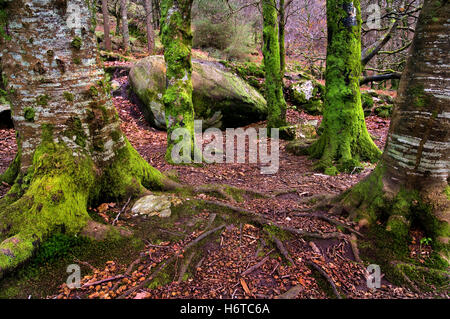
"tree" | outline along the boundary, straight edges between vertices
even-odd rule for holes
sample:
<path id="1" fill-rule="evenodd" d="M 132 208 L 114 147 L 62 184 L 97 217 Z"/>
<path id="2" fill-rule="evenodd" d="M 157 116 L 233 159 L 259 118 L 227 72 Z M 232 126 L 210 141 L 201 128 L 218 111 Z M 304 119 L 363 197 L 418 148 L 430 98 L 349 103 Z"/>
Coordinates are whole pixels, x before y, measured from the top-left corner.
<path id="1" fill-rule="evenodd" d="M 140 194 L 147 188 L 164 189 L 174 184 L 146 162 L 130 144 L 121 131 L 119 118 L 110 98 L 108 86 L 96 49 L 93 14 L 94 1 L 77 0 L 79 15 L 67 11 L 66 3 L 32 0 L 27 2 L 27 6 L 14 2 L 7 8 L 10 40 L 4 41 L 2 49 L 3 72 L 8 79 L 7 90 L 13 90 L 11 97 L 13 118 L 19 150 L 13 164 L 0 179 L 14 185 L 8 193 L 0 202 L 0 276 L 29 258 L 37 247 L 52 234 L 59 231 L 74 235 L 84 228 L 91 220 L 87 212 L 88 205 L 94 205 L 99 200 L 114 200 Z"/>
<path id="2" fill-rule="evenodd" d="M 278 128 L 285 125 L 286 109 L 286 103 L 283 94 L 283 88 L 280 67 L 280 53 L 279 48 L 277 14 L 276 3 L 272 0 L 262 0 L 263 20 L 263 49 L 265 76 L 265 91 L 268 108 L 268 128 Z"/>
<path id="3" fill-rule="evenodd" d="M 102 0 L 102 8 L 103 20 L 104 32 L 105 50 L 107 51 L 111 51 L 111 44 L 110 29 L 109 18 L 108 5 L 108 1 L 106 0 Z"/>
<path id="4" fill-rule="evenodd" d="M 448 1 L 425 0 L 418 22 L 412 45 L 412 49 L 404 72 L 401 79 L 386 146 L 380 162 L 376 168 L 367 178 L 350 189 L 339 198 L 342 205 L 352 216 L 365 220 L 370 224 L 387 217 L 387 229 L 394 238 L 403 239 L 406 246 L 405 239 L 413 222 L 421 226 L 428 236 L 433 239 L 436 248 L 448 262 L 449 258 L 450 220 L 450 195 L 449 178 L 450 156 L 450 106 L 449 102 L 450 94 L 446 81 L 450 75 L 448 54 L 450 47 L 447 36 L 450 31 L 449 25 L 445 23 L 450 13 L 450 5 Z"/>
<path id="5" fill-rule="evenodd" d="M 121 14 L 122 26 L 123 46 L 124 51 L 126 52 L 128 51 L 130 42 L 129 37 L 129 32 L 128 23 L 127 10 L 128 12 L 127 5 L 127 0 L 121 0 Z"/>
<path id="6" fill-rule="evenodd" d="M 164 56 L 166 64 L 166 79 L 167 86 L 163 97 L 167 130 L 168 144 L 166 154 L 166 159 L 170 162 L 174 162 L 172 155 L 172 150 L 175 145 L 181 149 L 179 160 L 186 163 L 191 161 L 195 144 L 194 123 L 194 111 L 192 99 L 193 88 L 191 78 L 192 70 L 191 55 L 192 41 L 191 18 L 191 9 L 193 0 L 163 0 L 161 5 L 162 11 L 162 20 L 161 24 L 162 42 L 164 46 Z M 179 128 L 185 128 L 190 135 L 189 138 L 178 137 L 173 140 L 172 133 Z"/>
<path id="7" fill-rule="evenodd" d="M 154 38 L 154 32 L 151 14 L 152 12 L 150 2 L 150 0 L 144 0 L 144 4 L 146 16 L 146 23 L 147 39 L 148 51 L 150 55 L 154 54 L 155 47 Z"/>
<path id="8" fill-rule="evenodd" d="M 359 0 L 351 2 L 344 0 L 327 0 L 327 23 L 328 37 L 326 67 L 326 87 L 325 102 L 322 125 L 323 131 L 320 137 L 309 149 L 309 153 L 320 160 L 316 167 L 328 174 L 335 175 L 337 171 L 335 164 L 337 162 L 339 170 L 351 170 L 359 165 L 359 160 L 376 161 L 381 153 L 370 137 L 366 127 L 363 110 L 361 104 L 361 96 L 359 82 L 361 71 L 361 17 Z"/>

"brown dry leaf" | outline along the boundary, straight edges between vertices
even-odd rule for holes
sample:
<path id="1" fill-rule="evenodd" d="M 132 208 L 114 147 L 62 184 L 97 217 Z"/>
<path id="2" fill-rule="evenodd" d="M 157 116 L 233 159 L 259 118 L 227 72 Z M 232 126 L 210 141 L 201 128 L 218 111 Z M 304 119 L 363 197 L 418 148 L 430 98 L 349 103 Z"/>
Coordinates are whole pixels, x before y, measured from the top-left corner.
<path id="1" fill-rule="evenodd" d="M 107 211 L 109 209 L 109 205 L 108 203 L 105 203 L 101 204 L 101 205 L 97 207 L 97 209 L 99 213 L 103 213 Z"/>
<path id="2" fill-rule="evenodd" d="M 247 284 L 243 278 L 240 278 L 240 282 L 244 290 L 247 294 L 247 295 L 251 296 L 251 291 L 249 289 Z"/>

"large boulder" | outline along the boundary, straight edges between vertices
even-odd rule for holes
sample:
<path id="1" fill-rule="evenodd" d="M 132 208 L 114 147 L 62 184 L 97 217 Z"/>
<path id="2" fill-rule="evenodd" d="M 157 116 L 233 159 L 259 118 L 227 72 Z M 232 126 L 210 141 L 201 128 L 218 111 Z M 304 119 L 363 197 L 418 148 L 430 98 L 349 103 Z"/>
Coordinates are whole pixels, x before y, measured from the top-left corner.
<path id="1" fill-rule="evenodd" d="M 260 93 L 235 74 L 228 72 L 221 64 L 206 61 L 194 60 L 192 77 L 193 87 L 193 101 L 196 119 L 203 119 L 203 129 L 210 127 L 227 128 L 244 126 L 257 121 L 264 120 L 267 116 L 267 103 Z M 129 77 L 131 88 L 144 104 L 144 114 L 148 122 L 155 127 L 162 129 L 166 128 L 163 100 L 163 96 L 166 86 L 166 68 L 163 56 L 150 56 L 141 60 L 131 68 Z"/>

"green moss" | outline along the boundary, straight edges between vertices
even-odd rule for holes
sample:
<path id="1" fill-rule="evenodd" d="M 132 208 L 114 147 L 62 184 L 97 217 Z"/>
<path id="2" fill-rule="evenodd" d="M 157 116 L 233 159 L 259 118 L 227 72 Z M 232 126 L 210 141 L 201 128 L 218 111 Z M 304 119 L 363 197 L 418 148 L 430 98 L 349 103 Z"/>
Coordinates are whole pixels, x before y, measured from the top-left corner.
<path id="1" fill-rule="evenodd" d="M 50 99 L 50 97 L 46 94 L 42 95 L 41 95 L 36 98 L 36 104 L 40 105 L 41 106 L 47 106 Z"/>
<path id="2" fill-rule="evenodd" d="M 71 47 L 79 51 L 81 48 L 82 44 L 82 40 L 81 38 L 77 36 L 78 37 L 74 37 L 71 42 Z"/>
<path id="3" fill-rule="evenodd" d="M 78 57 L 73 57 L 72 62 L 77 65 L 81 65 L 81 59 Z"/>
<path id="4" fill-rule="evenodd" d="M 21 154 L 22 150 L 21 143 L 21 139 L 17 137 L 17 142 L 18 150 L 15 157 L 13 161 L 9 166 L 7 170 L 2 174 L 0 176 L 0 184 L 1 182 L 5 182 L 8 184 L 12 185 L 14 182 L 20 171 L 21 159 Z"/>
<path id="5" fill-rule="evenodd" d="M 30 122 L 34 122 L 35 116 L 35 109 L 31 107 L 26 107 L 24 110 L 24 117 L 26 121 Z"/>
<path id="6" fill-rule="evenodd" d="M 122 135 L 122 132 L 119 130 L 115 130 L 111 132 L 110 135 L 114 142 L 118 142 L 120 139 Z"/>
<path id="7" fill-rule="evenodd" d="M 262 4 L 263 14 L 263 35 L 264 43 L 263 50 L 265 74 L 265 94 L 268 110 L 268 128 L 278 128 L 286 125 L 286 104 L 283 93 L 283 87 L 280 68 L 280 59 L 278 35 L 278 25 L 276 9 L 271 0 L 263 0 Z"/>
<path id="8" fill-rule="evenodd" d="M 63 94 L 64 97 L 66 101 L 71 102 L 75 101 L 74 100 L 74 95 L 72 93 L 65 91 Z"/>
<path id="9" fill-rule="evenodd" d="M 334 176 L 338 174 L 338 171 L 336 167 L 334 166 L 329 166 L 331 167 L 327 167 L 324 171 L 325 174 L 327 175 Z"/>
<path id="10" fill-rule="evenodd" d="M 82 147 L 86 147 L 86 142 L 87 136 L 83 128 L 81 120 L 77 117 L 73 117 L 68 119 L 65 124 L 67 128 L 66 129 L 63 133 L 65 136 L 71 139 L 75 138 L 75 140 L 74 140 L 76 144 Z"/>
<path id="11" fill-rule="evenodd" d="M 164 175 L 147 163 L 131 145 L 127 139 L 125 141 L 125 146 L 121 148 L 117 151 L 115 160 L 105 172 L 102 181 L 102 187 L 103 193 L 106 198 L 115 199 L 133 195 L 138 195 L 144 191 L 144 187 L 150 189 L 161 189 L 163 186 Z"/>
<path id="12" fill-rule="evenodd" d="M 342 164 L 354 158 L 365 161 L 375 162 L 380 157 L 381 152 L 374 143 L 369 134 L 366 127 L 363 110 L 361 104 L 361 94 L 359 84 L 359 79 L 361 72 L 361 22 L 360 1 L 352 1 L 356 11 L 356 25 L 349 27 L 343 25 L 344 18 L 348 15 L 343 8 L 343 0 L 331 0 L 327 2 L 328 44 L 327 48 L 325 102 L 322 125 L 323 131 L 318 141 L 311 146 L 309 152 L 312 157 L 319 159 L 315 169 L 322 171 L 336 163 Z"/>

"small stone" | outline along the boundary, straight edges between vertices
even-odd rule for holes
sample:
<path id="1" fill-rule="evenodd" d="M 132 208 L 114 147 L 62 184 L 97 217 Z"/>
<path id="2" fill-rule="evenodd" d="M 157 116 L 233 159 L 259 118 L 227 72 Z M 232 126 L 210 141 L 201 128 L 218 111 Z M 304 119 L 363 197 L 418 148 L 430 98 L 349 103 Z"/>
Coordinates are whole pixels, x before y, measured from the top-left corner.
<path id="1" fill-rule="evenodd" d="M 167 196 L 162 196 L 148 195 L 139 199 L 134 205 L 131 211 L 132 211 L 133 215 L 157 216 L 162 218 L 166 218 L 171 216 L 171 209 L 170 211 L 171 203 Z"/>

